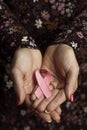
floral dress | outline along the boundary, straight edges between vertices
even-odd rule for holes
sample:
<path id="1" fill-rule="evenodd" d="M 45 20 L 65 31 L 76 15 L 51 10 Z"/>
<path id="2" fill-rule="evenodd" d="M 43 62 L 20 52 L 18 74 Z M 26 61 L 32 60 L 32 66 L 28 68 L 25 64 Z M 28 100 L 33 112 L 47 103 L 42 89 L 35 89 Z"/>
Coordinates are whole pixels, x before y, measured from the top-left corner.
<path id="1" fill-rule="evenodd" d="M 74 130 L 72 129 L 81 130 L 87 130 L 87 0 L 0 0 L 0 130 L 43 130 L 47 129 L 52 130 Z M 25 105 L 18 107 L 15 102 L 16 96 L 13 87 L 13 82 L 11 81 L 9 72 L 10 68 L 11 61 L 16 49 L 25 47 L 29 48 L 40 49 L 43 55 L 48 46 L 54 44 L 63 44 L 61 43 L 71 46 L 74 50 L 80 67 L 79 82 L 79 87 L 75 95 L 75 102 L 71 103 L 68 101 L 63 104 L 63 111 L 62 116 L 61 123 L 58 124 L 54 122 L 50 123 L 46 123 L 34 114 L 30 112 L 30 110 L 25 107 Z"/>

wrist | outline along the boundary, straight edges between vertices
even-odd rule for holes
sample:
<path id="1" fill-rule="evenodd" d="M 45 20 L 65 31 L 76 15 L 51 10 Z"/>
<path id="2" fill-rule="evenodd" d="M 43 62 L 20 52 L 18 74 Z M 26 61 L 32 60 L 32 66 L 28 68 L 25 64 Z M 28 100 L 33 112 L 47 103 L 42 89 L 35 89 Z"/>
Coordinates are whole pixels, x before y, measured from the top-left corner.
<path id="1" fill-rule="evenodd" d="M 16 50 L 14 55 L 22 55 L 20 56 L 24 55 L 28 55 L 35 56 L 37 53 L 40 57 L 41 55 L 41 54 L 40 50 L 36 49 L 24 48 L 20 48 Z"/>
<path id="2" fill-rule="evenodd" d="M 69 52 L 73 52 L 74 54 L 73 48 L 65 44 L 61 44 L 57 45 L 57 46 L 55 50 L 56 51 L 57 51 L 64 54 L 65 52 L 66 54 L 69 50 Z"/>
<path id="3" fill-rule="evenodd" d="M 62 48 L 68 49 L 72 49 L 73 51 L 73 48 L 66 44 L 58 44 L 57 47 Z"/>
<path id="4" fill-rule="evenodd" d="M 35 64 L 37 60 L 38 64 L 41 64 L 42 60 L 42 56 L 40 50 L 36 49 L 24 48 L 21 48 L 17 49 L 14 55 L 14 56 L 13 60 L 17 59 L 15 60 L 19 59 L 17 60 L 22 60 L 22 58 L 24 62 L 25 59 L 30 60 L 31 63 L 32 61 L 32 65 L 35 61 Z"/>

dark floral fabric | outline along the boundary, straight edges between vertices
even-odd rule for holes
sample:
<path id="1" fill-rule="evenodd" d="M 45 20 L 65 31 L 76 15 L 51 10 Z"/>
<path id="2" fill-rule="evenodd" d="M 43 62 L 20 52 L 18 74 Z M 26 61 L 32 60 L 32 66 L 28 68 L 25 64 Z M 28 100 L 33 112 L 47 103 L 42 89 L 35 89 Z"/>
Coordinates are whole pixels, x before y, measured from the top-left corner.
<path id="1" fill-rule="evenodd" d="M 87 130 L 87 0 L 0 0 L 0 130 L 46 130 L 44 129 L 53 130 L 74 130 L 72 129 L 81 130 Z M 62 105 L 62 111 L 63 109 L 61 123 L 58 124 L 54 122 L 50 123 L 46 123 L 34 114 L 28 109 L 23 105 L 19 107 L 16 104 L 16 96 L 10 76 L 10 65 L 14 54 L 16 49 L 22 47 L 32 48 L 36 49 L 40 49 L 43 55 L 48 46 L 54 44 L 60 44 L 62 43 L 67 44 L 73 48 L 75 52 L 80 68 L 79 81 L 79 87 L 75 95 L 75 101 L 72 103 L 68 101 Z"/>

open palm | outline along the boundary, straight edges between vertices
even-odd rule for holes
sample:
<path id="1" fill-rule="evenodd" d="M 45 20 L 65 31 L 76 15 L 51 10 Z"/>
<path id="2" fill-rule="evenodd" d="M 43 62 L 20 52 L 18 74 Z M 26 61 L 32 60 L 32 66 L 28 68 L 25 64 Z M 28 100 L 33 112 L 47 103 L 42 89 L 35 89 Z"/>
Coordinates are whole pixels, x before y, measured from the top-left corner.
<path id="1" fill-rule="evenodd" d="M 45 111 L 45 109 L 51 112 L 58 108 L 59 105 L 63 103 L 66 99 L 70 99 L 70 95 L 74 93 L 76 91 L 78 82 L 78 77 L 79 69 L 77 61 L 75 57 L 75 56 L 74 52 L 72 48 L 66 45 L 62 44 L 61 45 L 57 45 L 49 46 L 46 51 L 43 59 L 42 68 L 48 69 L 51 72 L 52 76 L 52 80 L 49 87 L 53 87 L 53 91 L 57 91 L 55 95 L 53 92 L 52 96 L 47 99 L 43 97 L 41 98 L 43 99 L 37 99 L 35 102 L 36 105 L 38 110 L 41 111 Z"/>
<path id="2" fill-rule="evenodd" d="M 14 87 L 16 91 L 18 99 L 17 104 L 19 105 L 23 103 L 24 101 L 25 100 L 28 105 L 27 101 L 28 103 L 29 101 L 29 96 L 33 89 L 34 89 L 35 83 L 33 80 L 34 80 L 34 74 L 35 70 L 41 67 L 42 59 L 42 58 L 41 54 L 39 50 L 24 48 L 20 48 L 22 49 L 18 49 L 15 53 L 12 64 L 11 73 L 12 71 L 12 77 L 14 85 Z"/>

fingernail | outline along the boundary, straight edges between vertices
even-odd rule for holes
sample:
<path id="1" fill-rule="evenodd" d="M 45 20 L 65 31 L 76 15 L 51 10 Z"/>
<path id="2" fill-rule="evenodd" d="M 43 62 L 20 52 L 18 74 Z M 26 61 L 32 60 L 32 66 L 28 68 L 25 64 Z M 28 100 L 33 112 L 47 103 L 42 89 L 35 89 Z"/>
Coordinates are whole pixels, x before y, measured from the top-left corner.
<path id="1" fill-rule="evenodd" d="M 32 96 L 31 94 L 31 99 L 32 101 L 36 100 L 36 97 L 34 93 Z"/>
<path id="2" fill-rule="evenodd" d="M 58 123 L 62 120 L 58 120 L 56 122 Z"/>
<path id="3" fill-rule="evenodd" d="M 49 88 L 52 92 L 53 89 L 53 86 L 51 85 L 50 84 Z"/>
<path id="4" fill-rule="evenodd" d="M 19 105 L 20 101 L 18 97 L 16 101 L 17 105 Z"/>
<path id="5" fill-rule="evenodd" d="M 74 102 L 74 95 L 72 93 L 70 96 L 70 101 L 73 102 Z"/>
<path id="6" fill-rule="evenodd" d="M 53 122 L 51 121 L 53 120 L 50 120 L 46 122 L 50 123 Z"/>

